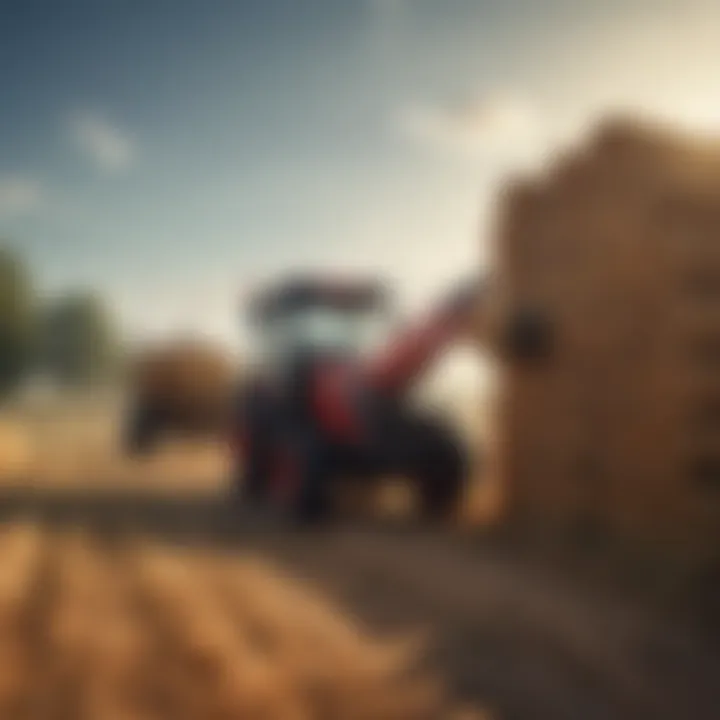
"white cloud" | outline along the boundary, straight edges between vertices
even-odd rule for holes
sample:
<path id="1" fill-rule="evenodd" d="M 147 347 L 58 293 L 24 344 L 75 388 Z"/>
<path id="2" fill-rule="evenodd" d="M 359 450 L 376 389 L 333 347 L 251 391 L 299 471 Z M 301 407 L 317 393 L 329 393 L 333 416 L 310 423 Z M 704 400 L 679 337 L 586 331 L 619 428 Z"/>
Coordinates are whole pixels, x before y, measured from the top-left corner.
<path id="1" fill-rule="evenodd" d="M 11 176 L 0 176 L 0 216 L 4 217 L 25 214 L 38 206 L 42 196 L 42 189 L 39 182 L 26 178 Z"/>
<path id="2" fill-rule="evenodd" d="M 108 172 L 117 172 L 127 169 L 132 163 L 136 154 L 136 146 L 132 139 L 122 130 L 105 119 L 92 113 L 84 113 L 74 117 L 71 123 L 71 129 L 76 142 L 81 150 L 101 169 Z"/>
<path id="3" fill-rule="evenodd" d="M 401 113 L 400 120 L 401 130 L 412 139 L 431 147 L 471 157 L 485 157 L 489 156 L 518 157 L 538 149 L 542 145 L 543 133 L 539 116 L 529 104 L 511 96 L 500 95 L 445 105 L 418 105 L 407 108 Z"/>

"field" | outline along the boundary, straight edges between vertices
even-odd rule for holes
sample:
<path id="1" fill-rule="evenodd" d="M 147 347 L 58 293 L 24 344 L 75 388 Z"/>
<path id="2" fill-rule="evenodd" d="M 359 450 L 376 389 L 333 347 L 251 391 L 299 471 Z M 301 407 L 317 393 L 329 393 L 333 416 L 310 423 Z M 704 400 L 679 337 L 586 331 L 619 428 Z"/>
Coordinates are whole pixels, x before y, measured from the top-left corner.
<path id="1" fill-rule="evenodd" d="M 0 651 L 2 658 L 0 716 L 10 718 L 274 718 L 291 720 L 309 718 L 421 718 L 462 717 L 445 711 L 442 689 L 432 678 L 417 674 L 417 649 L 413 642 L 382 642 L 364 635 L 358 626 L 317 595 L 253 559 L 168 549 L 148 542 L 106 542 L 77 532 L 55 535 L 22 525 L 6 529 L 0 536 Z"/>
<path id="2" fill-rule="evenodd" d="M 0 485 L 5 491 L 5 508 L 16 497 L 41 499 L 41 505 L 68 502 L 76 507 L 94 497 L 92 529 L 82 529 L 86 516 L 49 529 L 47 511 L 39 517 L 34 502 L 30 519 L 6 525 L 0 535 L 0 654 L 5 672 L 0 690 L 0 717 L 27 718 L 320 718 L 484 718 L 490 715 L 467 709 L 452 712 L 437 676 L 418 667 L 423 657 L 417 640 L 381 640 L 301 579 L 291 579 L 256 553 L 230 553 L 216 547 L 204 550 L 133 535 L 133 521 L 143 516 L 142 507 L 160 504 L 159 514 L 150 509 L 152 530 L 163 527 L 164 504 L 179 503 L 181 507 L 203 506 L 202 499 L 224 494 L 228 461 L 222 445 L 169 442 L 150 460 L 129 460 L 118 447 L 118 404 L 93 397 L 15 406 L 0 417 Z M 190 524 L 181 519 L 169 522 L 183 534 Z M 106 530 L 119 522 L 124 530 L 110 538 Z M 388 508 L 398 507 L 397 495 L 384 502 Z"/>
<path id="3" fill-rule="evenodd" d="M 19 404 L 0 414 L 0 483 L 6 486 L 14 485 L 55 488 L 70 487 L 98 490 L 105 488 L 166 488 L 174 492 L 186 489 L 213 489 L 223 482 L 226 459 L 222 448 L 205 443 L 194 446 L 186 444 L 170 444 L 149 461 L 137 462 L 125 456 L 120 445 L 119 419 L 122 409 L 119 399 L 113 396 L 109 398 L 82 397 L 67 401 L 44 402 Z"/>
<path id="4" fill-rule="evenodd" d="M 86 489 L 95 493 L 138 490 L 161 494 L 166 493 L 176 497 L 196 493 L 223 493 L 228 477 L 228 457 L 223 443 L 167 441 L 152 457 L 139 461 L 127 457 L 120 446 L 119 418 L 122 412 L 121 399 L 112 394 L 108 397 L 80 397 L 69 401 L 62 398 L 55 402 L 23 403 L 0 414 L 0 488 Z M 395 515 L 409 512 L 412 504 L 411 493 L 402 479 L 389 479 L 376 494 L 359 496 L 350 492 L 338 499 L 339 506 L 356 511 Z M 473 525 L 485 522 L 495 511 L 498 499 L 496 489 L 478 472 L 461 508 L 461 523 Z M 477 448 L 480 434 L 470 420 L 471 414 L 465 409 L 457 423 L 470 448 Z"/>
<path id="5" fill-rule="evenodd" d="M 201 719 L 294 720 L 492 718 L 499 720 L 655 720 L 714 719 L 720 706 L 720 655 L 703 633 L 618 588 L 602 587 L 455 532 L 440 532 L 393 523 L 378 525 L 353 516 L 322 533 L 299 534 L 262 519 L 233 514 L 225 501 L 226 460 L 220 447 L 173 445 L 148 462 L 131 462 L 117 451 L 115 412 L 109 404 L 94 401 L 54 407 L 15 407 L 0 420 L 0 556 L 0 718 Z M 403 505 L 387 501 L 380 511 Z"/>

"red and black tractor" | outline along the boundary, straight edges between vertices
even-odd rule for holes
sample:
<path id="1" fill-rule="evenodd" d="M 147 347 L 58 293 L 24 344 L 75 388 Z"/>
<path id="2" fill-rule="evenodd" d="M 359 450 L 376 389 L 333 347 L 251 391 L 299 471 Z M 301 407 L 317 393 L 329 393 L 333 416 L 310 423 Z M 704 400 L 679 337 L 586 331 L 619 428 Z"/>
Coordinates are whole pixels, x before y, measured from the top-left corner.
<path id="1" fill-rule="evenodd" d="M 240 503 L 271 507 L 301 524 L 315 524 L 331 516 L 332 485 L 346 477 L 371 482 L 387 476 L 403 476 L 415 484 L 422 514 L 426 519 L 440 519 L 452 513 L 462 493 L 468 476 L 468 457 L 460 438 L 446 418 L 418 408 L 409 401 L 410 392 L 426 369 L 471 327 L 481 287 L 475 280 L 457 289 L 428 316 L 377 343 L 393 313 L 388 290 L 381 282 L 361 280 L 336 282 L 312 277 L 294 277 L 253 297 L 248 310 L 260 352 L 257 366 L 244 383 L 237 403 L 232 435 L 236 453 L 234 490 Z"/>

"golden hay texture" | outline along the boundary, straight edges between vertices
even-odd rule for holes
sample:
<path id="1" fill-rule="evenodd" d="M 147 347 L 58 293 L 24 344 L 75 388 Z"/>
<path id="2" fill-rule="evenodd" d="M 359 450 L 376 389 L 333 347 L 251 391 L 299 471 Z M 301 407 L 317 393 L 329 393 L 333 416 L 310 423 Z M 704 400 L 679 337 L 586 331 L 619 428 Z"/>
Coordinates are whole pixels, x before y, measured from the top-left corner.
<path id="1" fill-rule="evenodd" d="M 720 395 L 718 353 L 720 251 L 720 143 L 639 122 L 610 118 L 587 143 L 552 163 L 545 175 L 508 188 L 493 249 L 510 319 L 528 310 L 549 326 L 553 355 L 541 364 L 508 363 L 503 367 L 497 415 L 498 463 L 504 494 L 503 514 L 507 527 L 527 534 L 601 537 L 690 571 L 707 572 L 720 562 L 720 506 L 716 501 L 720 476 L 720 437 L 715 403 Z"/>
<path id="2" fill-rule="evenodd" d="M 147 349 L 135 357 L 131 372 L 133 387 L 142 394 L 171 401 L 179 397 L 196 402 L 204 396 L 218 397 L 229 396 L 234 382 L 234 366 L 230 358 L 219 348 L 200 342 L 181 342 Z"/>
<path id="3" fill-rule="evenodd" d="M 136 541 L 104 542 L 78 531 L 54 535 L 26 523 L 0 531 L 0 718 L 65 718 L 101 720 L 168 718 L 174 720 L 310 720 L 314 718 L 385 720 L 486 717 L 466 710 L 450 712 L 441 685 L 418 666 L 418 647 L 416 642 L 381 642 L 369 636 L 323 598 L 254 558 L 233 560 L 217 554 L 175 550 Z"/>

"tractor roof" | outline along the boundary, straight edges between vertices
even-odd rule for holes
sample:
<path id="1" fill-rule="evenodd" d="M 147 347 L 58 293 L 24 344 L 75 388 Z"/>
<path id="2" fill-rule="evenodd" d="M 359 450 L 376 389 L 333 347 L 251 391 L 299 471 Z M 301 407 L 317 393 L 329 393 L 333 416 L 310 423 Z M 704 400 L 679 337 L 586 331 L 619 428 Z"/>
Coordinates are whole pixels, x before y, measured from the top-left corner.
<path id="1" fill-rule="evenodd" d="M 250 313 L 253 318 L 262 322 L 313 306 L 322 306 L 354 311 L 360 311 L 380 307 L 388 301 L 388 291 L 386 285 L 379 280 L 354 278 L 330 278 L 323 276 L 302 275 L 290 277 L 256 294 L 250 301 Z"/>

